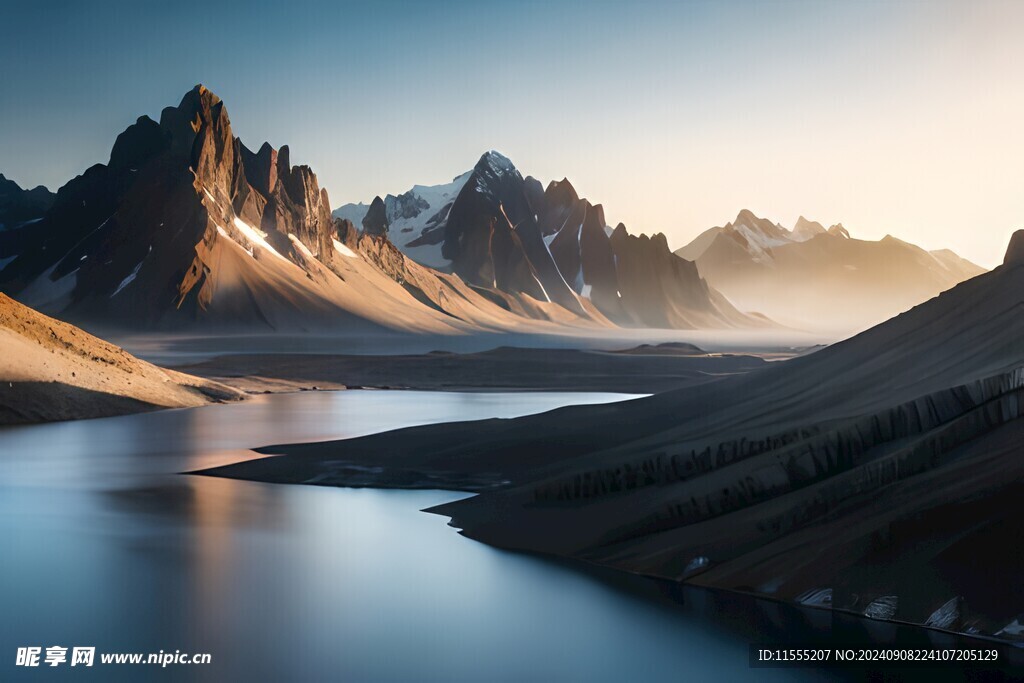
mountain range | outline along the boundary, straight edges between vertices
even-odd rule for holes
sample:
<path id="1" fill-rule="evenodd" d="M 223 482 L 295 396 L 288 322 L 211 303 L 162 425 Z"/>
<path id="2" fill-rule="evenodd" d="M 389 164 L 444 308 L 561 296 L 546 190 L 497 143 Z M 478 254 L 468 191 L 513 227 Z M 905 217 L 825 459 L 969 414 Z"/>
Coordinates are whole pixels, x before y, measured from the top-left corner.
<path id="1" fill-rule="evenodd" d="M 361 225 L 372 234 L 385 234 L 403 253 L 420 263 L 456 274 L 472 286 L 528 295 L 538 300 L 554 302 L 580 315 L 594 309 L 618 326 L 674 328 L 768 327 L 772 324 L 764 317 L 741 312 L 702 279 L 691 262 L 672 255 L 664 235 L 631 235 L 620 222 L 613 230 L 606 222 L 602 206 L 580 198 L 567 178 L 544 185 L 532 176 L 524 177 L 509 159 L 493 150 L 484 154 L 473 168 L 441 186 L 415 186 L 404 194 L 376 197 L 371 203 L 347 204 L 334 211 L 335 216 Z"/>
<path id="2" fill-rule="evenodd" d="M 514 316 L 450 278 L 436 277 L 380 245 L 360 251 L 360 236 L 330 216 L 328 198 L 309 167 L 290 165 L 288 148 L 274 149 L 266 143 L 254 153 L 233 135 L 225 104 L 208 89 L 197 85 L 176 106 L 164 109 L 158 122 L 144 116 L 117 137 L 107 164 L 94 165 L 59 189 L 51 207 L 35 221 L 3 233 L 0 256 L 7 262 L 0 274 L 0 288 L 25 303 L 50 314 L 84 324 L 136 329 L 177 329 L 190 326 L 301 331 L 315 329 L 393 329 L 440 333 L 514 323 Z M 416 300 L 420 285 L 437 297 L 448 297 L 462 318 Z"/>
<path id="3" fill-rule="evenodd" d="M 983 270 L 949 252 L 928 252 L 890 237 L 875 243 L 851 239 L 841 225 L 826 229 L 802 218 L 792 231 L 743 211 L 733 223 L 707 231 L 674 254 L 664 234 L 638 235 L 607 223 L 602 205 L 580 197 L 568 179 L 542 184 L 495 150 L 484 153 L 474 167 L 441 186 L 416 186 L 406 192 L 330 211 L 330 199 L 310 167 L 290 164 L 289 148 L 263 144 L 254 151 L 234 135 L 224 102 L 200 84 L 155 120 L 143 115 L 116 138 L 107 163 L 92 166 L 53 193 L 41 187 L 27 191 L 0 175 L 0 290 L 45 313 L 88 327 L 136 330 L 217 329 L 247 331 L 396 331 L 448 335 L 486 331 L 565 332 L 619 328 L 719 329 L 775 328 L 778 323 L 802 329 L 851 329 L 902 311 Z"/>
<path id="4" fill-rule="evenodd" d="M 870 327 L 910 308 L 963 281 L 981 273 L 985 270 L 948 250 L 928 251 L 889 235 L 878 241 L 856 240 L 840 223 L 826 229 L 819 223 L 800 217 L 792 230 L 743 209 L 733 222 L 706 230 L 675 254 L 695 262 L 701 276 L 741 308 L 759 311 L 774 319 L 797 328 L 849 332 Z"/>
<path id="5" fill-rule="evenodd" d="M 507 159 L 491 151 L 476 166 L 441 193 L 375 200 L 356 220 L 330 216 L 328 195 L 309 166 L 292 166 L 287 145 L 277 150 L 265 143 L 254 152 L 234 135 L 224 102 L 200 84 L 185 95 L 177 106 L 165 108 L 157 121 L 143 115 L 116 138 L 107 164 L 96 164 L 51 195 L 43 189 L 26 192 L 5 179 L 2 204 L 11 226 L 0 234 L 0 290 L 41 311 L 79 324 L 107 329 L 171 330 L 197 327 L 236 330 L 395 330 L 418 333 L 455 334 L 488 331 L 557 331 L 626 327 L 767 327 L 769 321 L 739 312 L 699 277 L 693 264 L 671 254 L 663 237 L 628 236 L 623 226 L 608 235 L 599 208 L 577 198 L 566 181 L 543 190 L 537 180 L 523 179 Z M 418 261 L 403 254 L 422 245 L 436 257 Z M 424 226 L 412 241 L 407 226 L 417 220 Z"/>

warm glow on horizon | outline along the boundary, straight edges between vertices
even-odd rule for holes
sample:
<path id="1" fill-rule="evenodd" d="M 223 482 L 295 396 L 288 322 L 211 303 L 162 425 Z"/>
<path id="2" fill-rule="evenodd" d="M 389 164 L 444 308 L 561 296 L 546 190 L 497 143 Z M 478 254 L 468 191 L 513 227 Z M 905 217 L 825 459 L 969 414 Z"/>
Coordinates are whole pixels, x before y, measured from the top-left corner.
<path id="1" fill-rule="evenodd" d="M 1024 99 L 1024 2 L 843 3 L 807 1 L 715 3 L 361 3 L 302 12 L 271 3 L 244 13 L 203 5 L 204 22 L 196 23 L 188 9 L 120 6 L 68 7 L 66 20 L 55 25 L 41 10 L 19 8 L 0 31 L 9 95 L 0 108 L 0 172 L 26 186 L 58 186 L 94 163 L 106 161 L 114 137 L 141 114 L 155 116 L 200 81 L 225 100 L 236 132 L 249 146 L 289 144 L 293 162 L 311 165 L 336 205 L 450 180 L 492 147 L 544 182 L 568 176 L 581 194 L 604 205 L 609 223 L 624 222 L 632 232 L 664 232 L 676 249 L 707 228 L 728 222 L 744 207 L 791 228 L 799 214 L 828 226 L 841 221 L 855 237 L 878 239 L 889 233 L 929 249 L 948 248 L 987 268 L 999 264 L 1011 231 L 1024 226 L 1024 131 L 1019 121 Z M 160 36 L 136 29 L 163 25 Z"/>

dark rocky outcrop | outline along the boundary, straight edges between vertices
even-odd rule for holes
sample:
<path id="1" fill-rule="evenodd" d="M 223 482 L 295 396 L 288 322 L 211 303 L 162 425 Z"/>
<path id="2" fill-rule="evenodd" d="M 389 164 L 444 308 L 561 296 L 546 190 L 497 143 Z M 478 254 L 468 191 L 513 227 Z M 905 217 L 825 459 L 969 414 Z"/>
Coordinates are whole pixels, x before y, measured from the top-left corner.
<path id="1" fill-rule="evenodd" d="M 422 264 L 456 274 L 482 294 L 496 301 L 527 296 L 543 310 L 548 302 L 557 304 L 573 314 L 623 326 L 684 328 L 765 327 L 774 324 L 763 316 L 740 313 L 720 294 L 699 279 L 689 277 L 695 270 L 670 254 L 665 239 L 653 240 L 653 248 L 642 248 L 656 271 L 636 276 L 642 268 L 632 254 L 631 241 L 619 238 L 614 242 L 602 206 L 582 198 L 567 178 L 544 185 L 532 176 L 523 177 L 509 159 L 494 150 L 483 154 L 473 169 L 443 185 L 429 186 L 417 185 L 401 195 L 386 195 L 383 212 L 375 208 L 374 227 L 388 222 L 390 240 L 409 257 Z M 366 203 L 351 203 L 338 208 L 333 215 L 359 222 L 368 212 Z M 629 277 L 624 279 L 619 257 L 631 261 Z M 627 254 L 617 254 L 616 245 L 631 251 Z M 625 300 L 643 305 L 635 311 Z"/>
<path id="2" fill-rule="evenodd" d="M 553 301 L 575 312 L 582 313 L 583 308 L 561 276 L 543 240 L 534 210 L 528 199 L 524 179 L 507 158 L 493 151 L 483 155 L 449 211 L 444 230 L 443 255 L 452 262 L 453 271 L 471 284 L 517 293 L 525 293 L 540 301 Z"/>
<path id="3" fill-rule="evenodd" d="M 373 236 L 385 236 L 388 232 L 389 228 L 385 205 L 380 196 L 376 196 L 371 203 L 366 215 L 362 221 L 363 230 L 367 234 Z"/>
<path id="4" fill-rule="evenodd" d="M 346 219 L 335 219 L 335 230 L 339 242 L 353 250 L 357 248 L 359 240 L 360 232 L 350 220 Z"/>
<path id="5" fill-rule="evenodd" d="M 672 254 L 664 236 L 631 238 L 622 225 L 613 234 L 608 228 L 602 206 L 580 198 L 569 180 L 551 182 L 545 190 L 534 177 L 524 178 L 507 158 L 493 151 L 483 155 L 448 212 L 442 230 L 427 232 L 410 246 L 417 247 L 434 239 L 441 240 L 443 256 L 451 261 L 453 271 L 475 286 L 528 295 L 538 300 L 555 302 L 578 314 L 591 306 L 614 323 L 629 326 L 675 328 L 764 326 L 769 322 L 741 314 L 700 278 L 693 264 Z"/>
<path id="6" fill-rule="evenodd" d="M 1024 263 L 1024 229 L 1015 231 L 1011 237 L 1004 259 L 1003 264 L 1006 265 Z"/>

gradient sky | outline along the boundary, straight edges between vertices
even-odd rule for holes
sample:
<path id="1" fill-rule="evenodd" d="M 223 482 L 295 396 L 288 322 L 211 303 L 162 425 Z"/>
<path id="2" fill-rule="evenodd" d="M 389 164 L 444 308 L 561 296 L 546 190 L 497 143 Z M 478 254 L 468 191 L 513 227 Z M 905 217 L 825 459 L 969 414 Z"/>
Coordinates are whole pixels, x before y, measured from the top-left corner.
<path id="1" fill-rule="evenodd" d="M 609 222 L 623 221 L 634 232 L 665 232 L 674 248 L 747 208 L 790 226 L 800 213 L 827 225 L 841 221 L 855 236 L 876 239 L 890 233 L 929 248 L 948 247 L 986 267 L 1000 262 L 1011 231 L 1024 225 L 1024 2 L 838 2 L 622 2 L 299 2 L 1 2 L 3 19 L 0 23 L 0 171 L 24 185 L 57 187 L 93 163 L 106 161 L 115 136 L 142 113 L 155 117 L 199 81 L 225 99 L 235 132 L 254 150 L 264 140 L 291 147 L 293 163 L 310 163 L 336 205 L 450 180 L 492 147 L 506 153 L 524 173 L 546 180 L 568 176 L 583 196 L 604 204 Z"/>

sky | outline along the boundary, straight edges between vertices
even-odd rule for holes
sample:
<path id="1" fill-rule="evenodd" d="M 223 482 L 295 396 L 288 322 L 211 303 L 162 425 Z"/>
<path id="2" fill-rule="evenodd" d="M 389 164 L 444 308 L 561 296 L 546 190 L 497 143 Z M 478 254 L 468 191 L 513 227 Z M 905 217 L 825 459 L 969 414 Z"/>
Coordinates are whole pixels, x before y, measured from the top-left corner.
<path id="1" fill-rule="evenodd" d="M 800 214 L 828 225 L 841 221 L 857 238 L 876 239 L 891 234 L 930 249 L 949 248 L 988 268 L 1000 263 L 1011 232 L 1024 223 L 1024 1 L 757 1 L 677 2 L 576 0 L 305 2 L 17 2 L 0 0 L 0 171 L 23 186 L 58 187 L 93 163 L 105 163 L 116 135 L 144 113 L 154 118 L 201 82 L 225 100 L 235 133 L 250 147 L 290 145 L 292 163 L 310 164 L 335 205 L 444 182 L 470 168 L 486 149 L 501 150 L 524 172 L 545 181 L 568 177 L 582 196 L 603 204 L 610 223 L 624 222 L 631 232 L 664 232 L 675 249 L 709 227 L 726 223 L 745 207 L 790 227 Z"/>

